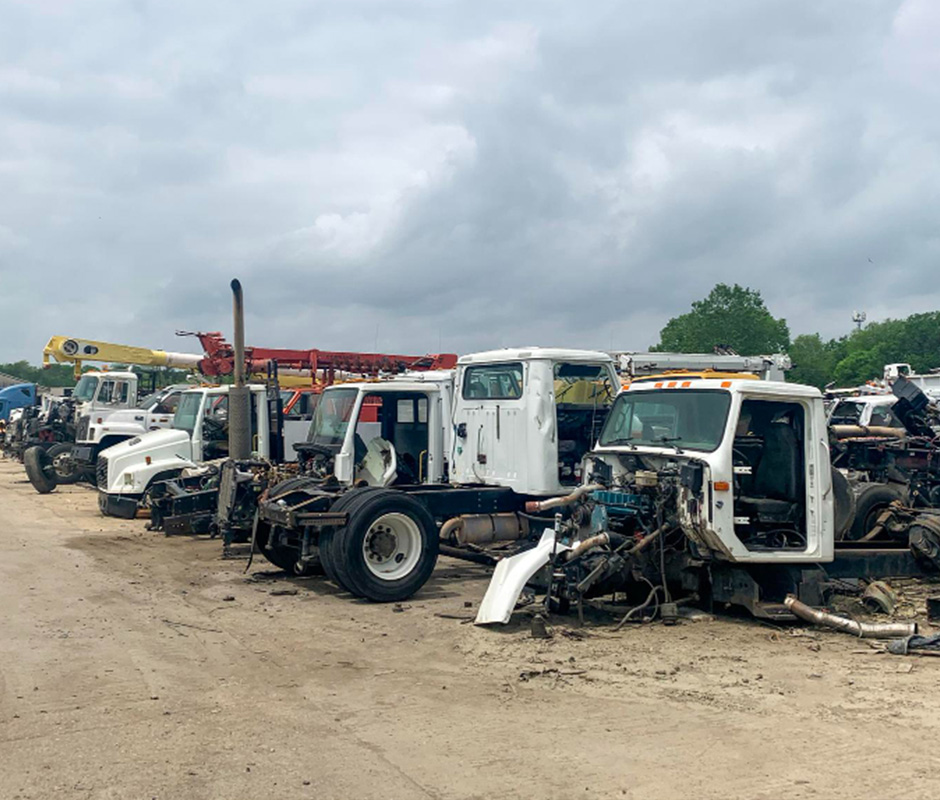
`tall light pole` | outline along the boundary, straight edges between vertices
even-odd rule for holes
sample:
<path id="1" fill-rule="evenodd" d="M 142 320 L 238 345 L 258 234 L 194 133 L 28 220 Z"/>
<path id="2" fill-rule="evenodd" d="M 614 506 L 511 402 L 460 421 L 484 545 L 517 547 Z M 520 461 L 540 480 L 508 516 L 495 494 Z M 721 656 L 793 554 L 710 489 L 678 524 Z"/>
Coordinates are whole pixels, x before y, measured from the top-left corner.
<path id="1" fill-rule="evenodd" d="M 866 312 L 857 310 L 852 312 L 852 321 L 857 325 L 857 330 L 861 330 L 867 318 Z"/>

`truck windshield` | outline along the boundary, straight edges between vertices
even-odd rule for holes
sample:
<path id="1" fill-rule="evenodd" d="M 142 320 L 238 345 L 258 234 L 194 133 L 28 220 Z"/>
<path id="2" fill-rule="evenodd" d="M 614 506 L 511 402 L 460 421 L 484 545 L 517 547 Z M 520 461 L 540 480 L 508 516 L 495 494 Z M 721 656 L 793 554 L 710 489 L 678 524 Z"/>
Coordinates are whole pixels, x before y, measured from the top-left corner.
<path id="1" fill-rule="evenodd" d="M 308 443 L 329 447 L 337 447 L 342 445 L 347 430 L 358 393 L 358 389 L 332 389 L 324 392 L 317 406 L 307 439 Z"/>
<path id="2" fill-rule="evenodd" d="M 86 375 L 80 378 L 73 392 L 73 397 L 79 402 L 87 402 L 93 399 L 98 382 L 97 377 Z"/>
<path id="3" fill-rule="evenodd" d="M 172 426 L 175 429 L 188 431 L 191 434 L 195 431 L 196 423 L 202 402 L 204 396 L 202 392 L 187 392 L 182 394 L 178 407 L 174 415 Z"/>
<path id="4" fill-rule="evenodd" d="M 701 390 L 677 389 L 671 390 L 624 392 L 617 397 L 599 439 L 600 446 L 634 445 L 663 446 L 709 452 L 714 451 L 720 444 L 727 419 L 731 398 L 730 393 L 719 390 Z"/>

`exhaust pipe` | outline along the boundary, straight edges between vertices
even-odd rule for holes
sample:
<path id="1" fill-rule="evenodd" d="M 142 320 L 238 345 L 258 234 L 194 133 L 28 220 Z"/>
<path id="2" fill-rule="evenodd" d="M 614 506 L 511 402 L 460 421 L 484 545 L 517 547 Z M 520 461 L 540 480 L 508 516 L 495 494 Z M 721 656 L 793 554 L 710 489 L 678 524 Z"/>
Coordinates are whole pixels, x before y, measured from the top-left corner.
<path id="1" fill-rule="evenodd" d="M 898 636 L 908 636 L 917 634 L 917 622 L 871 623 L 860 622 L 815 609 L 801 602 L 792 595 L 787 595 L 783 604 L 796 616 L 806 621 L 822 626 L 848 633 L 861 638 L 890 638 Z"/>
<path id="2" fill-rule="evenodd" d="M 528 501 L 525 505 L 525 511 L 528 513 L 535 513 L 572 504 L 588 493 L 603 490 L 605 487 L 599 484 L 591 484 L 579 487 L 570 494 L 562 497 L 557 497 L 542 501 Z"/>
<path id="3" fill-rule="evenodd" d="M 249 391 L 245 383 L 244 309 L 243 292 L 239 279 L 233 279 L 230 284 L 233 294 L 234 352 L 234 385 L 229 392 L 229 457 L 236 459 L 247 459 L 251 456 L 250 425 L 250 404 Z"/>

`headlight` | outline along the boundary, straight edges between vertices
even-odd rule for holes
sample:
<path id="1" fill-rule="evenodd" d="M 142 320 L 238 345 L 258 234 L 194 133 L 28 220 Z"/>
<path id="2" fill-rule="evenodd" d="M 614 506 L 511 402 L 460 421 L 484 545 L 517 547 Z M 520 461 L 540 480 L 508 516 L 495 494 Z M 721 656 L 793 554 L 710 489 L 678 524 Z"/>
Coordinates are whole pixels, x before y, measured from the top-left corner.
<path id="1" fill-rule="evenodd" d="M 129 473 L 125 473 L 123 477 L 124 477 L 124 482 L 125 486 L 134 485 L 134 476 Z"/>

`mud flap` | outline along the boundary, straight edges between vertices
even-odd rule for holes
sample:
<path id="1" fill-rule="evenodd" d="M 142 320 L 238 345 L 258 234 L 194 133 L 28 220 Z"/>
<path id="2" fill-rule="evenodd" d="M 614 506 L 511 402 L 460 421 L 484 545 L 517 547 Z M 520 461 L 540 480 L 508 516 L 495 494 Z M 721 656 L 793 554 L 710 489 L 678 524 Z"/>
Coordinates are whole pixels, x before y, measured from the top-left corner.
<path id="1" fill-rule="evenodd" d="M 550 562 L 553 552 L 571 550 L 570 546 L 561 543 L 555 544 L 555 531 L 546 527 L 538 544 L 534 548 L 502 560 L 496 565 L 493 576 L 482 601 L 475 621 L 475 625 L 504 624 L 509 622 L 513 610 L 526 583 L 543 567 Z"/>

